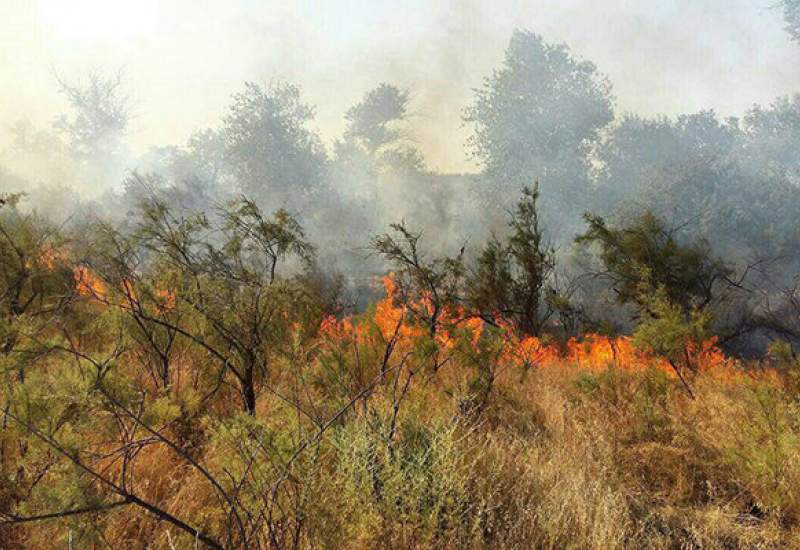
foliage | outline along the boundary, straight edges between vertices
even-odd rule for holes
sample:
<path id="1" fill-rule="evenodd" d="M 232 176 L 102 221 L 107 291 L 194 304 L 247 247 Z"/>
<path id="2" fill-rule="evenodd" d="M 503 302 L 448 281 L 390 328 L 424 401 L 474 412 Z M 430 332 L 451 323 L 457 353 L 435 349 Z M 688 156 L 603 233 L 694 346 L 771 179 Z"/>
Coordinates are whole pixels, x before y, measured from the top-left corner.
<path id="1" fill-rule="evenodd" d="M 493 317 L 497 315 L 504 319 L 512 321 L 519 330 L 530 335 L 540 335 L 544 324 L 552 312 L 554 290 L 549 286 L 555 265 L 555 252 L 546 243 L 543 233 L 539 226 L 539 217 L 537 205 L 539 195 L 538 185 L 533 188 L 525 188 L 509 223 L 510 234 L 505 244 L 496 237 L 492 237 L 476 259 L 476 265 L 470 275 L 468 285 L 468 302 L 486 321 L 493 322 Z"/>
<path id="2" fill-rule="evenodd" d="M 234 98 L 220 126 L 195 132 L 184 146 L 159 147 L 121 163 L 129 111 L 118 80 L 91 75 L 88 84 L 61 85 L 73 111 L 55 124 L 64 137 L 19 125 L 11 152 L 32 166 L 43 158 L 75 160 L 83 168 L 99 167 L 99 181 L 120 181 L 109 166 L 141 166 L 124 180 L 122 193 L 85 206 L 83 223 L 58 226 L 36 211 L 64 198 L 42 186 L 29 209 L 18 194 L 0 194 L 0 546 L 6 547 L 303 548 L 547 548 L 800 547 L 800 387 L 796 347 L 800 341 L 800 300 L 792 251 L 797 242 L 800 102 L 795 96 L 750 109 L 741 119 L 721 119 L 712 110 L 672 118 L 614 117 L 611 87 L 594 65 L 526 30 L 513 33 L 502 65 L 483 82 L 463 117 L 475 130 L 468 144 L 483 173 L 471 177 L 436 174 L 413 142 L 413 104 L 411 91 L 382 82 L 345 113 L 345 129 L 330 154 L 311 125 L 315 113 L 292 84 L 247 85 Z M 578 242 L 591 246 L 557 253 L 554 245 L 570 237 L 591 196 L 595 210 Z M 733 357 L 727 343 L 745 333 L 769 354 Z M 362 235 L 380 231 L 388 212 L 399 222 L 371 240 L 372 260 L 359 254 Z M 503 210 L 521 186 L 524 191 L 502 232 Z M 2 169 L 2 184 L 27 185 L 25 179 Z M 345 277 L 334 266 L 344 258 L 350 269 Z M 783 3 L 789 27 L 794 7 Z M 769 256 L 786 257 L 777 270 Z"/>
<path id="3" fill-rule="evenodd" d="M 11 548 L 73 541 L 84 546 L 148 544 L 170 548 L 203 544 L 210 548 L 317 547 L 501 547 L 578 545 L 593 548 L 687 545 L 791 545 L 798 541 L 798 427 L 792 382 L 776 370 L 744 370 L 706 340 L 706 318 L 700 313 L 689 317 L 660 290 L 634 339 L 587 334 L 559 346 L 534 338 L 499 317 L 496 328 L 469 314 L 460 299 L 463 264 L 459 258 L 428 258 L 419 247 L 419 236 L 401 225 L 374 242 L 397 266 L 396 274 L 386 280 L 387 296 L 364 313 L 338 318 L 322 315 L 320 283 L 311 275 L 291 276 L 291 259 L 310 260 L 313 253 L 297 220 L 283 215 L 267 217 L 247 198 L 233 202 L 215 216 L 179 215 L 153 196 L 141 209 L 139 226 L 129 233 L 100 223 L 92 229 L 90 248 L 75 242 L 62 258 L 72 275 L 73 298 L 58 311 L 58 320 L 23 338 L 48 353 L 26 357 L 27 378 L 5 386 L 0 461 L 0 533 Z M 516 219 L 518 241 L 535 228 L 535 191 L 525 195 Z M 693 401 L 680 391 L 679 342 L 693 354 Z"/>
<path id="4" fill-rule="evenodd" d="M 244 91 L 235 94 L 222 128 L 227 158 L 235 173 L 242 191 L 262 204 L 267 204 L 270 208 L 285 207 L 294 207 L 300 199 L 312 197 L 324 184 L 327 157 L 320 138 L 307 127 L 315 111 L 301 101 L 299 88 L 290 84 L 280 83 L 265 87 L 252 83 L 246 83 Z"/>
<path id="5" fill-rule="evenodd" d="M 800 3 L 795 0 L 783 0 L 782 4 L 784 18 L 786 25 L 786 30 L 794 40 L 800 40 Z"/>
<path id="6" fill-rule="evenodd" d="M 62 116 L 56 123 L 56 128 L 67 135 L 71 148 L 82 158 L 88 160 L 120 153 L 122 139 L 127 128 L 130 117 L 129 99 L 121 94 L 122 74 L 111 77 L 105 77 L 92 71 L 88 76 L 87 82 L 72 84 L 59 80 L 60 90 L 66 97 L 73 112 L 71 117 Z"/>
<path id="7" fill-rule="evenodd" d="M 350 108 L 345 114 L 345 119 L 348 124 L 344 137 L 344 142 L 354 142 L 364 147 L 369 154 L 374 155 L 382 148 L 397 143 L 403 135 L 396 125 L 404 120 L 408 114 L 410 95 L 408 91 L 386 83 L 382 83 L 376 88 L 367 93 L 361 102 Z"/>
<path id="8" fill-rule="evenodd" d="M 687 311 L 693 307 L 704 308 L 714 300 L 717 287 L 730 273 L 730 269 L 720 260 L 713 257 L 707 243 L 700 240 L 684 244 L 678 241 L 676 234 L 677 229 L 670 229 L 659 219 L 649 212 L 645 212 L 628 225 L 616 228 L 610 227 L 602 217 L 586 214 L 588 229 L 576 242 L 597 244 L 608 276 L 613 282 L 619 301 L 636 303 L 641 310 L 647 311 L 647 300 L 657 292 L 664 292 L 669 301 Z"/>
<path id="9" fill-rule="evenodd" d="M 18 350 L 20 331 L 29 330 L 35 331 L 68 302 L 72 294 L 72 276 L 59 251 L 64 244 L 63 239 L 55 228 L 44 219 L 34 213 L 25 213 L 19 209 L 19 202 L 25 197 L 20 194 L 0 195 L 0 286 L 0 354 L 7 355 Z"/>
<path id="10" fill-rule="evenodd" d="M 506 203 L 510 191 L 530 183 L 532 177 L 542 182 L 543 195 L 551 208 L 573 210 L 585 197 L 589 166 L 587 152 L 600 131 L 614 117 L 610 85 L 591 62 L 576 59 L 567 46 L 547 44 L 541 36 L 527 31 L 518 30 L 513 33 L 506 51 L 502 67 L 493 71 L 476 92 L 474 102 L 464 111 L 464 121 L 474 126 L 474 132 L 468 142 L 471 154 L 478 161 L 501 206 Z M 551 225 L 554 230 L 563 228 L 564 219 L 553 217 Z M 483 188 L 484 196 L 489 189 Z"/>

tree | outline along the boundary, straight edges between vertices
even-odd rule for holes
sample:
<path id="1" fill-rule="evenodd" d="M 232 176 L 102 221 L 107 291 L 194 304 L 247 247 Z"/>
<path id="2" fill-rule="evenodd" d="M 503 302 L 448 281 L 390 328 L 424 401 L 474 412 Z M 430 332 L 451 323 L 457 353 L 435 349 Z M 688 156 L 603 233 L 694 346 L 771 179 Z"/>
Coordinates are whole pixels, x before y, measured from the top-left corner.
<path id="1" fill-rule="evenodd" d="M 633 333 L 635 345 L 653 352 L 667 360 L 690 395 L 694 396 L 685 371 L 697 372 L 696 355 L 708 338 L 714 335 L 737 336 L 742 327 L 742 316 L 728 317 L 727 306 L 734 304 L 734 309 L 744 311 L 744 304 L 736 301 L 749 292 L 744 283 L 750 268 L 744 270 L 734 281 L 732 268 L 712 254 L 708 243 L 701 239 L 681 242 L 678 237 L 679 227 L 669 227 L 649 211 L 645 211 L 625 226 L 611 227 L 599 216 L 586 214 L 589 230 L 577 238 L 577 243 L 597 244 L 605 271 L 599 275 L 607 277 L 620 303 L 633 305 L 637 311 L 637 325 Z"/>
<path id="2" fill-rule="evenodd" d="M 732 200 L 730 227 L 732 235 L 739 241 L 756 251 L 774 256 L 785 255 L 795 249 L 800 239 L 800 232 L 793 221 L 800 213 L 800 199 L 796 190 L 800 182 L 800 155 L 796 152 L 800 146 L 800 96 L 777 98 L 769 107 L 753 106 L 741 120 L 742 134 L 736 153 L 745 185 L 739 185 L 728 194 Z"/>
<path id="3" fill-rule="evenodd" d="M 350 108 L 345 114 L 347 125 L 342 139 L 335 144 L 336 158 L 345 164 L 364 163 L 367 169 L 373 176 L 382 172 L 393 171 L 407 176 L 424 171 L 424 161 L 420 152 L 409 142 L 410 136 L 406 126 L 409 114 L 410 91 L 384 82 L 366 93 L 360 102 Z"/>
<path id="4" fill-rule="evenodd" d="M 800 1 L 796 0 L 783 0 L 781 4 L 783 8 L 783 13 L 785 24 L 785 29 L 790 35 L 793 40 L 800 41 Z"/>
<path id="5" fill-rule="evenodd" d="M 122 142 L 130 117 L 130 112 L 128 98 L 121 94 L 122 74 L 111 77 L 104 77 L 95 72 L 91 72 L 86 83 L 79 82 L 71 84 L 59 78 L 60 91 L 67 99 L 72 112 L 70 116 L 61 116 L 56 123 L 56 127 L 66 135 L 72 149 L 81 159 L 88 160 L 107 159 L 121 152 Z"/>
<path id="6" fill-rule="evenodd" d="M 372 241 L 372 248 L 390 262 L 394 269 L 393 276 L 397 291 L 395 299 L 409 309 L 416 320 L 424 325 L 432 339 L 442 327 L 443 320 L 448 309 L 458 304 L 461 296 L 461 285 L 464 272 L 462 258 L 464 249 L 455 257 L 436 257 L 429 260 L 419 245 L 421 234 L 413 232 L 403 223 L 389 225 L 393 232 L 376 236 Z"/>
<path id="7" fill-rule="evenodd" d="M 714 244 L 715 251 L 735 263 L 749 263 L 754 258 L 777 257 L 788 253 L 800 237 L 795 225 L 786 222 L 800 214 L 800 204 L 796 190 L 800 175 L 800 160 L 797 154 L 799 119 L 796 98 L 780 98 L 767 107 L 754 106 L 740 119 L 730 118 L 723 120 L 713 111 L 704 111 L 671 119 L 666 117 L 649 119 L 627 114 L 609 128 L 595 150 L 597 195 L 594 211 L 603 215 L 632 215 L 648 209 L 662 219 L 692 220 L 694 231 Z"/>
<path id="8" fill-rule="evenodd" d="M 138 162 L 142 172 L 162 175 L 164 180 L 170 184 L 160 186 L 168 188 L 166 200 L 172 207 L 198 211 L 209 211 L 213 209 L 213 205 L 231 199 L 237 192 L 233 170 L 224 157 L 226 153 L 224 138 L 221 131 L 214 129 L 208 129 L 192 133 L 185 145 L 181 147 L 172 146 L 153 148 Z M 133 186 L 126 185 L 126 192 L 133 191 L 131 198 L 131 208 L 135 208 L 135 195 L 140 189 L 135 180 Z M 126 184 L 132 179 L 128 178 Z"/>
<path id="9" fill-rule="evenodd" d="M 224 118 L 222 131 L 226 148 L 226 158 L 233 170 L 242 192 L 258 202 L 271 208 L 283 207 L 296 208 L 318 192 L 326 183 L 325 179 L 327 156 L 321 140 L 308 126 L 314 115 L 314 109 L 301 101 L 299 88 L 285 82 L 264 87 L 252 83 L 246 83 L 244 91 L 235 94 L 227 114 Z"/>
<path id="10" fill-rule="evenodd" d="M 494 323 L 496 316 L 512 321 L 517 328 L 526 334 L 540 335 L 545 323 L 553 312 L 549 301 L 556 293 L 547 286 L 555 266 L 555 251 L 546 244 L 539 222 L 537 203 L 539 194 L 537 185 L 532 188 L 525 188 L 509 223 L 511 232 L 506 242 L 501 242 L 496 236 L 492 236 L 477 258 L 468 281 L 468 304 L 487 322 Z"/>
<path id="11" fill-rule="evenodd" d="M 155 315 L 141 308 L 133 309 L 142 320 L 169 328 L 206 350 L 212 359 L 219 363 L 222 374 L 230 373 L 238 382 L 244 410 L 254 415 L 259 388 L 268 379 L 268 365 L 276 350 L 277 343 L 283 341 L 293 322 L 315 309 L 303 287 L 279 276 L 277 264 L 291 256 L 307 262 L 313 259 L 314 249 L 305 239 L 303 230 L 297 221 L 284 210 L 278 210 L 272 219 L 264 217 L 254 202 L 245 198 L 236 199 L 219 212 L 220 224 L 216 229 L 206 215 L 197 213 L 184 217 L 176 217 L 168 207 L 155 196 L 141 203 L 142 220 L 136 233 L 141 246 L 154 256 L 155 268 L 174 296 L 175 306 L 186 310 L 181 323 Z M 134 287 L 132 294 L 138 295 Z"/>
<path id="12" fill-rule="evenodd" d="M 363 199 L 371 203 L 404 210 L 398 214 L 418 217 L 419 211 L 430 212 L 430 203 L 435 200 L 423 157 L 411 141 L 411 132 L 408 126 L 410 92 L 391 84 L 382 83 L 364 95 L 362 99 L 345 113 L 347 125 L 342 138 L 334 144 L 337 185 L 356 199 Z M 380 211 L 376 221 L 382 225 Z"/>
<path id="13" fill-rule="evenodd" d="M 504 205 L 511 189 L 518 189 L 527 183 L 533 174 L 542 182 L 542 196 L 548 208 L 558 208 L 562 212 L 574 212 L 585 199 L 589 168 L 588 153 L 600 130 L 613 119 L 613 109 L 610 85 L 591 62 L 577 59 L 566 45 L 550 45 L 541 36 L 527 31 L 518 30 L 513 33 L 501 68 L 494 71 L 476 92 L 474 101 L 465 111 L 463 120 L 475 128 L 468 142 L 471 153 L 483 169 L 483 176 L 493 188 L 493 199 Z M 561 218 L 558 226 L 566 225 Z"/>
<path id="14" fill-rule="evenodd" d="M 344 115 L 348 124 L 342 140 L 346 144 L 351 143 L 364 148 L 371 155 L 375 155 L 382 149 L 392 145 L 397 146 L 404 135 L 398 125 L 402 124 L 408 116 L 410 96 L 409 90 L 402 90 L 396 86 L 382 82 L 378 87 L 368 92 L 359 103 L 350 108 Z"/>
<path id="15" fill-rule="evenodd" d="M 650 119 L 628 114 L 612 125 L 596 149 L 598 165 L 597 183 L 600 189 L 598 196 L 601 206 L 609 210 L 622 201 L 642 203 L 666 216 L 694 217 L 723 198 L 725 185 L 731 181 L 731 174 L 728 167 L 740 136 L 736 121 L 721 122 L 713 111 L 702 111 L 695 114 L 679 116 L 675 119 L 660 117 Z"/>
<path id="16" fill-rule="evenodd" d="M 67 305 L 73 294 L 73 278 L 64 261 L 64 240 L 57 229 L 35 213 L 24 213 L 17 206 L 25 196 L 21 194 L 0 194 L 0 358 L 15 353 L 22 356 L 19 361 L 19 378 L 24 378 L 25 355 L 19 348 L 23 334 L 27 332 L 28 336 L 46 327 L 48 320 Z"/>
<path id="17" fill-rule="evenodd" d="M 459 197 L 455 186 L 449 184 L 448 180 L 428 169 L 422 154 L 415 143 L 411 121 L 411 92 L 392 84 L 382 83 L 367 93 L 345 113 L 347 124 L 342 137 L 334 143 L 333 181 L 348 211 L 340 213 L 352 221 L 346 229 L 351 234 L 350 243 L 360 240 L 359 231 L 373 234 L 383 229 L 387 215 L 394 219 L 402 219 L 415 228 L 434 228 L 442 234 L 446 234 L 453 219 L 451 212 L 454 201 Z M 434 252 L 444 254 L 451 243 L 438 239 L 428 244 L 441 247 Z M 383 269 L 379 264 L 370 270 L 372 274 Z M 363 260 L 358 259 L 358 268 L 365 269 Z"/>
<path id="18" fill-rule="evenodd" d="M 728 280 L 731 270 L 726 264 L 712 255 L 708 243 L 701 240 L 681 244 L 676 235 L 682 227 L 669 227 L 649 211 L 645 211 L 629 224 L 621 227 L 610 227 L 602 217 L 587 213 L 585 218 L 590 228 L 576 239 L 577 243 L 597 244 L 606 271 L 603 275 L 609 278 L 621 303 L 634 303 L 641 312 L 648 312 L 649 303 L 648 297 L 663 291 L 667 300 L 687 312 L 696 307 L 702 309 L 711 304 L 717 296 L 716 289 Z"/>

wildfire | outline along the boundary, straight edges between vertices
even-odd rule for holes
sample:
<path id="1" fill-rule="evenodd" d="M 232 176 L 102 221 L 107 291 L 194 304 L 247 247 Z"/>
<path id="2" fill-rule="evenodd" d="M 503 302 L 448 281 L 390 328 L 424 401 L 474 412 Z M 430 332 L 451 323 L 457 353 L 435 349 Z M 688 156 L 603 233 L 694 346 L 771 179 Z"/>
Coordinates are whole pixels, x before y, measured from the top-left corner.
<path id="1" fill-rule="evenodd" d="M 108 294 L 106 286 L 101 280 L 94 275 L 88 267 L 80 265 L 75 267 L 73 271 L 76 291 L 79 295 L 95 299 L 103 302 L 107 301 Z"/>
<path id="2" fill-rule="evenodd" d="M 406 340 L 421 336 L 424 332 L 421 328 L 412 324 L 404 322 L 407 312 L 406 307 L 396 304 L 397 300 L 397 287 L 392 273 L 390 273 L 383 278 L 383 283 L 386 295 L 384 299 L 378 302 L 375 309 L 374 322 L 379 329 L 384 339 L 388 341 L 393 338 L 396 332 L 398 332 L 398 337 Z"/>
<path id="3" fill-rule="evenodd" d="M 339 341 L 351 338 L 354 333 L 354 328 L 350 318 L 346 318 L 338 321 L 335 316 L 326 316 L 320 324 L 319 333 L 322 338 L 329 340 L 334 340 Z"/>
<path id="4" fill-rule="evenodd" d="M 156 289 L 155 296 L 159 302 L 156 307 L 159 313 L 167 313 L 175 310 L 176 306 L 177 296 L 173 291 L 166 289 Z"/>
<path id="5" fill-rule="evenodd" d="M 73 274 L 76 292 L 80 295 L 103 305 L 115 304 L 119 307 L 126 309 L 141 307 L 139 295 L 133 283 L 129 280 L 123 280 L 120 286 L 121 296 L 113 299 L 107 285 L 93 273 L 91 269 L 85 266 L 80 265 L 73 268 Z M 155 313 L 163 314 L 176 310 L 177 297 L 174 291 L 157 287 L 153 293 Z"/>
<path id="6" fill-rule="evenodd" d="M 67 256 L 66 251 L 52 247 L 46 247 L 41 253 L 37 259 L 38 264 L 48 270 L 55 270 L 58 266 L 66 260 Z M 28 267 L 33 267 L 30 265 L 30 261 Z"/>
<path id="7" fill-rule="evenodd" d="M 450 353 L 462 342 L 474 351 L 481 351 L 485 337 L 499 344 L 499 350 L 495 357 L 500 365 L 515 368 L 575 368 L 598 372 L 613 368 L 625 372 L 639 372 L 655 367 L 671 377 L 677 376 L 673 367 L 665 358 L 635 347 L 631 338 L 626 336 L 614 337 L 591 333 L 570 339 L 563 347 L 532 336 L 521 335 L 511 322 L 499 317 L 492 320 L 494 326 L 490 333 L 484 320 L 466 315 L 462 309 L 441 312 L 439 324 L 433 338 L 443 352 Z M 417 339 L 428 336 L 428 330 L 410 315 L 411 310 L 426 312 L 427 303 L 424 298 L 419 303 L 407 305 L 398 300 L 396 281 L 391 273 L 382 278 L 386 296 L 378 302 L 371 317 L 325 317 L 318 328 L 321 341 L 339 345 L 355 341 L 361 344 L 375 343 L 381 337 L 384 343 L 394 339 L 397 346 L 409 350 Z M 733 381 L 754 375 L 736 367 L 738 363 L 725 355 L 714 338 L 698 343 L 687 342 L 686 357 L 699 372 L 712 373 L 719 378 Z M 78 266 L 73 269 L 77 293 L 105 304 L 109 304 L 109 288 L 86 266 Z M 174 311 L 178 299 L 172 290 L 157 289 L 154 294 L 157 312 L 162 313 Z M 127 280 L 122 287 L 135 300 L 137 295 Z M 61 258 L 54 252 L 41 261 L 55 263 Z"/>
<path id="8" fill-rule="evenodd" d="M 678 377 L 668 360 L 649 351 L 637 348 L 629 336 L 612 336 L 590 333 L 571 339 L 564 345 L 548 342 L 536 337 L 521 335 L 511 322 L 499 317 L 494 319 L 490 333 L 484 320 L 466 315 L 464 310 L 443 311 L 434 339 L 443 352 L 450 353 L 457 347 L 461 334 L 469 347 L 476 352 L 481 351 L 485 335 L 489 341 L 499 342 L 499 351 L 495 356 L 499 365 L 514 368 L 573 368 L 598 372 L 613 369 L 625 372 L 642 372 L 652 367 L 672 378 Z M 373 316 L 369 319 L 378 329 L 384 341 L 389 341 L 397 330 L 397 344 L 409 350 L 416 338 L 427 336 L 428 331 L 409 315 L 410 310 L 425 311 L 426 304 L 424 298 L 417 304 L 399 304 L 397 298 L 397 284 L 390 273 L 383 280 L 385 297 L 376 304 Z M 698 343 L 687 342 L 686 357 L 698 372 L 711 373 L 721 379 L 736 380 L 753 375 L 737 367 L 737 361 L 726 356 L 718 346 L 715 338 Z M 364 320 L 348 318 L 340 320 L 330 317 L 324 319 L 320 327 L 320 335 L 327 341 L 348 341 L 365 333 Z"/>

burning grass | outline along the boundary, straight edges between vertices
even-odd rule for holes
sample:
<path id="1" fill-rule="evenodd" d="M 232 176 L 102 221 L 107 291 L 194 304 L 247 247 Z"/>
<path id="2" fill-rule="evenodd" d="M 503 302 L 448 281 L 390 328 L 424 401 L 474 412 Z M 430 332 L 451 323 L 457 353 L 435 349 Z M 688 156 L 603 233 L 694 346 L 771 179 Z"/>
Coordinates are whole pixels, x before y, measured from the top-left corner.
<path id="1" fill-rule="evenodd" d="M 558 344 L 522 335 L 498 318 L 493 325 L 453 310 L 442 315 L 441 329 L 431 336 L 395 298 L 392 278 L 385 279 L 387 296 L 365 314 L 342 318 L 326 317 L 312 330 L 293 320 L 290 349 L 272 363 L 254 416 L 237 412 L 235 391 L 225 383 L 209 394 L 215 376 L 201 367 L 209 358 L 186 343 L 173 356 L 168 391 L 149 376 L 140 356 L 124 353 L 110 385 L 118 385 L 108 400 L 133 391 L 141 408 L 138 427 L 82 402 L 85 430 L 58 434 L 98 469 L 139 496 L 221 541 L 231 527 L 230 511 L 190 458 L 236 494 L 238 509 L 269 515 L 269 520 L 253 521 L 275 546 L 372 548 L 541 547 L 560 548 L 791 547 L 800 544 L 800 411 L 797 392 L 780 371 L 730 360 L 710 340 L 688 348 L 696 368 L 690 373 L 693 396 L 686 392 L 669 362 L 634 346 L 630 338 L 590 334 Z M 133 547 L 147 540 L 153 548 L 189 548 L 196 542 L 183 531 L 127 505 L 112 510 L 2 527 L 6 548 L 44 548 L 79 540 L 82 547 Z M 29 471 L 39 469 L 42 480 L 26 495 L 2 494 L 3 499 L 17 498 L 19 517 L 66 505 L 88 491 L 104 502 L 102 485 L 81 479 L 75 469 L 44 448 L 25 451 Z M 49 368 L 32 373 L 19 392 L 30 391 L 29 402 L 56 401 L 85 392 L 90 380 L 55 358 Z M 113 310 L 110 290 L 84 269 L 76 273 L 79 293 L 104 315 Z M 21 431 L 3 430 L 5 467 L 21 456 Z M 310 432 L 309 418 L 337 418 L 302 454 L 296 451 Z M 162 312 L 181 307 L 180 296 L 162 291 Z M 149 438 L 144 426 L 155 427 L 165 439 Z M 120 436 L 129 442 L 119 450 Z"/>

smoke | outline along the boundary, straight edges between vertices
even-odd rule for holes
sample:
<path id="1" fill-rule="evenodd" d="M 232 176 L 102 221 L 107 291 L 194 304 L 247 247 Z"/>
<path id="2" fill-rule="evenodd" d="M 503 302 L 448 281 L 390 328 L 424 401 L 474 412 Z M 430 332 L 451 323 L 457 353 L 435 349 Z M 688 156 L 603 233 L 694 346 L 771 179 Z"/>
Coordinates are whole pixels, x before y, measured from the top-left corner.
<path id="1" fill-rule="evenodd" d="M 311 155 L 319 165 L 303 167 L 326 188 L 307 201 L 289 186 L 290 202 L 322 249 L 327 245 L 352 271 L 365 270 L 361 252 L 370 235 L 403 218 L 424 232 L 436 253 L 456 251 L 465 241 L 479 242 L 489 230 L 503 231 L 506 211 L 485 209 L 485 182 L 465 143 L 475 128 L 462 123 L 465 108 L 501 63 L 513 29 L 530 28 L 551 44 L 566 43 L 576 58 L 592 61 L 613 85 L 616 119 L 606 130 L 595 178 L 577 191 L 600 190 L 603 197 L 547 203 L 545 215 L 563 242 L 571 240 L 585 206 L 609 213 L 617 200 L 665 195 L 643 180 L 676 181 L 661 158 L 669 145 L 682 162 L 698 150 L 692 145 L 729 115 L 742 116 L 756 103 L 763 105 L 800 88 L 800 75 L 793 69 L 799 50 L 784 30 L 783 11 L 748 1 L 594 2 L 583 0 L 484 3 L 473 0 L 406 3 L 401 7 L 389 2 L 287 3 L 144 1 L 136 5 L 86 0 L 65 4 L 52 0 L 0 6 L 0 78 L 7 83 L 0 100 L 0 189 L 29 191 L 35 207 L 62 220 L 88 213 L 124 217 L 131 204 L 124 183 L 131 173 L 152 174 L 183 203 L 203 207 L 230 197 L 241 183 L 240 168 L 249 163 L 246 142 L 234 167 L 222 130 L 233 98 L 247 81 L 266 88 L 285 81 L 298 86 L 300 103 L 313 107 L 313 116 L 300 122 L 302 139 L 321 140 L 323 150 Z M 345 158 L 337 148 L 347 129 L 346 111 L 383 81 L 409 92 L 408 114 L 402 122 L 403 148 L 391 148 L 385 159 Z M 59 93 L 58 75 L 75 84 L 93 72 L 110 79 L 122 67 L 119 92 L 128 98 L 129 116 L 114 136 L 98 133 L 88 147 L 65 132 L 64 116 L 80 131 L 81 116 L 68 94 Z M 724 193 L 725 186 L 744 185 L 725 159 L 683 182 L 718 180 L 714 193 Z M 696 131 L 673 117 L 706 109 L 717 112 Z M 290 151 L 267 162 L 251 184 L 257 187 L 265 174 L 294 168 L 282 166 Z M 660 113 L 672 117 L 653 124 L 625 125 L 628 111 L 646 119 Z M 267 191 L 259 200 L 267 211 L 284 205 Z M 260 158 L 268 157 L 273 136 L 265 135 L 258 148 Z M 751 135 L 724 150 L 734 156 L 736 147 L 753 149 Z M 573 172 L 551 165 L 548 170 L 572 181 Z M 542 181 L 544 198 L 553 196 L 552 181 Z M 578 121 L 573 104 L 558 107 Z M 725 202 L 710 194 L 697 203 Z M 543 176 L 528 169 L 523 176 L 532 180 Z M 581 164 L 555 156 L 551 157 L 573 167 Z M 760 131 L 770 132 L 769 114 Z M 792 107 L 776 118 L 792 118 Z M 654 127 L 662 137 L 648 141 Z M 561 112 L 547 115 L 557 122 Z M 732 122 L 729 133 L 740 135 Z"/>
<path id="2" fill-rule="evenodd" d="M 51 66 L 68 75 L 80 74 L 93 67 L 110 70 L 125 66 L 129 90 L 137 109 L 130 130 L 130 146 L 140 154 L 152 145 L 183 144 L 192 132 L 215 124 L 230 96 L 245 80 L 264 82 L 279 78 L 301 85 L 307 102 L 317 106 L 317 127 L 329 144 L 342 132 L 342 113 L 377 82 L 387 81 L 412 90 L 416 101 L 418 139 L 431 167 L 447 172 L 473 171 L 475 167 L 464 154 L 460 112 L 474 88 L 497 65 L 513 28 L 531 28 L 553 42 L 567 42 L 578 55 L 593 60 L 614 82 L 619 109 L 646 115 L 682 113 L 713 107 L 723 114 L 739 114 L 753 103 L 764 103 L 800 87 L 800 75 L 793 69 L 798 51 L 783 29 L 782 12 L 765 1 L 592 2 L 585 0 L 486 3 L 473 1 L 419 2 L 298 2 L 157 2 L 150 0 L 133 5 L 122 2 L 40 0 L 0 6 L 0 77 L 6 84 L 0 104 L 0 123 L 6 128 L 23 116 L 39 127 L 46 125 L 65 108 L 53 82 Z M 0 140 L 8 142 L 7 130 Z"/>

